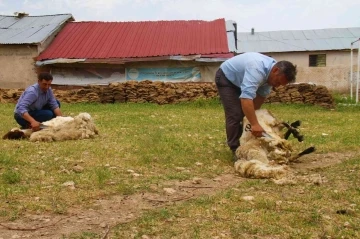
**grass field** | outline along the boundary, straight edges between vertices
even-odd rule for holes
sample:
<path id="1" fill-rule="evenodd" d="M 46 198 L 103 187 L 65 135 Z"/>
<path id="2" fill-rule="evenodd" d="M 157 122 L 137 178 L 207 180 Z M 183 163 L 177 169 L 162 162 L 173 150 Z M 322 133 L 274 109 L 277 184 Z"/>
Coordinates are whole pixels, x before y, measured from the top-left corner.
<path id="1" fill-rule="evenodd" d="M 171 181 L 182 181 L 191 180 L 195 177 L 211 179 L 224 174 L 233 174 L 232 157 L 225 142 L 224 117 L 222 107 L 217 100 L 199 100 L 195 102 L 171 105 L 139 104 L 61 104 L 64 115 L 75 115 L 81 112 L 88 112 L 93 116 L 100 133 L 95 139 L 89 140 L 43 143 L 0 140 L 0 222 L 15 222 L 27 214 L 38 214 L 66 215 L 75 207 L 82 210 L 91 209 L 93 201 L 99 198 L 109 198 L 115 195 L 132 195 L 152 192 Z M 305 143 L 299 144 L 291 138 L 295 149 L 299 151 L 314 144 L 319 155 L 343 154 L 354 151 L 353 157 L 328 167 L 316 170 L 326 179 L 322 185 L 304 184 L 278 186 L 267 180 L 246 179 L 234 186 L 209 195 L 205 194 L 177 204 L 149 209 L 133 220 L 112 226 L 109 238 L 360 238 L 359 224 L 360 192 L 359 133 L 360 107 L 355 105 L 338 105 L 334 110 L 308 105 L 271 104 L 263 106 L 279 118 L 291 122 L 302 119 L 301 131 L 305 136 Z M 14 104 L 0 104 L 0 133 L 4 134 L 16 125 L 12 115 Z M 80 231 L 66 235 L 61 238 L 102 238 L 100 231 Z M 242 198 L 246 195 L 254 196 L 254 200 L 245 202 Z M 74 182 L 74 189 L 63 185 L 68 182 Z M 75 166 L 79 166 L 83 169 L 76 173 Z M 339 98 L 337 103 L 347 103 Z"/>

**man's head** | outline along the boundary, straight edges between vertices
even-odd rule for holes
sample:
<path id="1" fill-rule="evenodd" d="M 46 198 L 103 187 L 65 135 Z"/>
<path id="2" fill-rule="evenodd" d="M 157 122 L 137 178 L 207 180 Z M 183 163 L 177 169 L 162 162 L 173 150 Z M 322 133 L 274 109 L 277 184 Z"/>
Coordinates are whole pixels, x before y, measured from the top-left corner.
<path id="1" fill-rule="evenodd" d="M 43 72 L 45 73 L 42 73 L 38 74 L 38 82 L 40 89 L 44 92 L 45 92 L 50 88 L 53 78 L 51 74 L 49 73 Z"/>
<path id="2" fill-rule="evenodd" d="M 268 80 L 269 85 L 274 86 L 272 87 L 277 87 L 281 85 L 286 85 L 286 84 L 295 82 L 296 78 L 297 70 L 295 65 L 288 61 L 278 61 L 273 67 L 269 75 Z"/>

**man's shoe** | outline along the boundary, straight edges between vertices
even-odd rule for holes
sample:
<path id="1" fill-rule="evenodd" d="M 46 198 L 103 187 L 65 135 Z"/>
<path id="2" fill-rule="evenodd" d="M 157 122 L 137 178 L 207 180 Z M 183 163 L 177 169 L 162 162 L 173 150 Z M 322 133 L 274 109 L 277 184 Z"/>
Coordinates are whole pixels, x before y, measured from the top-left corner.
<path id="1" fill-rule="evenodd" d="M 238 157 L 237 157 L 235 152 L 233 150 L 233 162 L 235 163 L 238 159 Z"/>

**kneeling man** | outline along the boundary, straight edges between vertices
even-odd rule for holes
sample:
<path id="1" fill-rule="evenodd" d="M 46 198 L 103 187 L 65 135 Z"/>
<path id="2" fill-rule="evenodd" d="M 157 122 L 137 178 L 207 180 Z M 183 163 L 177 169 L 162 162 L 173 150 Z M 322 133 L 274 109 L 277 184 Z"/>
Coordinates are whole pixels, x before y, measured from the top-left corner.
<path id="1" fill-rule="evenodd" d="M 62 113 L 60 109 L 60 103 L 55 98 L 51 88 L 51 84 L 53 79 L 52 75 L 49 73 L 39 73 L 38 76 L 38 82 L 35 84 L 30 86 L 23 92 L 18 101 L 15 108 L 14 115 L 15 119 L 22 129 L 26 129 L 30 128 L 34 131 L 40 130 L 40 126 L 42 122 L 48 121 L 57 116 L 62 116 Z"/>

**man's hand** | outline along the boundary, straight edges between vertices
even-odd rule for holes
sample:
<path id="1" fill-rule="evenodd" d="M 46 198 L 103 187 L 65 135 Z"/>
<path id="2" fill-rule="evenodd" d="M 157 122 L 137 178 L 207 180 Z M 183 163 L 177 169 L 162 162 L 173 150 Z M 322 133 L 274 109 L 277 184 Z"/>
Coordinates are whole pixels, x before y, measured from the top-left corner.
<path id="1" fill-rule="evenodd" d="M 256 137 L 261 137 L 264 130 L 258 122 L 255 112 L 255 109 L 253 100 L 241 98 L 240 100 L 243 111 L 248 120 L 251 125 L 251 130 L 252 134 Z M 261 105 L 256 106 L 259 107 L 262 105 L 260 103 L 264 101 L 258 100 L 257 99 L 257 103 Z"/>
<path id="2" fill-rule="evenodd" d="M 22 115 L 23 119 L 24 119 L 29 123 L 31 128 L 34 132 L 40 130 L 40 122 L 36 121 L 33 117 L 32 118 L 28 112 L 26 112 Z"/>
<path id="3" fill-rule="evenodd" d="M 254 124 L 256 125 L 251 125 L 251 130 L 252 134 L 256 137 L 262 137 L 263 132 L 265 132 L 263 128 L 259 125 L 261 124 Z"/>
<path id="4" fill-rule="evenodd" d="M 32 131 L 35 131 L 33 132 L 38 131 L 40 130 L 40 122 L 36 121 L 32 121 L 30 124 Z"/>

